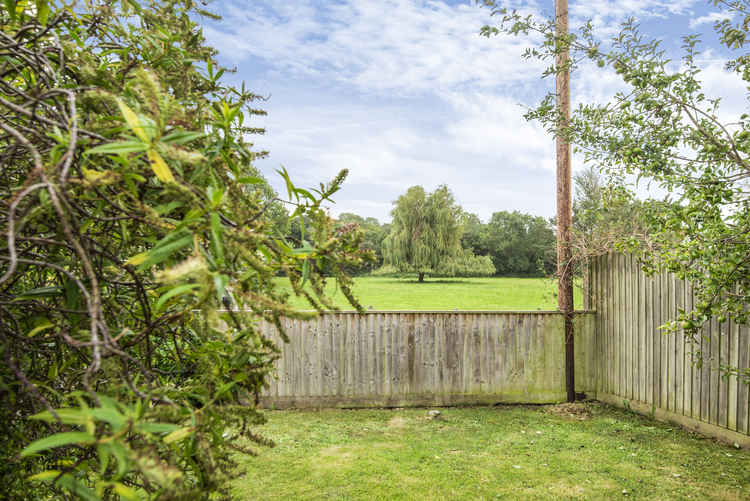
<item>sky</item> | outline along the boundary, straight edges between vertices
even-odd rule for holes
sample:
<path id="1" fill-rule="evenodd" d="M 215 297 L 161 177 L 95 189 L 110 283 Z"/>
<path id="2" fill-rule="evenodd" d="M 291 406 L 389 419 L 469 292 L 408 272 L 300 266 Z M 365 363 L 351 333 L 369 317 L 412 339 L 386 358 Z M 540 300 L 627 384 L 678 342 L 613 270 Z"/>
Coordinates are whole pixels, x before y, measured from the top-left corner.
<path id="1" fill-rule="evenodd" d="M 554 87 L 553 79 L 542 79 L 543 64 L 521 59 L 522 51 L 536 42 L 533 38 L 504 36 L 487 38 L 478 35 L 481 26 L 493 23 L 488 11 L 471 0 L 215 0 L 209 7 L 222 16 L 222 21 L 200 20 L 208 43 L 218 49 L 220 62 L 237 70 L 227 79 L 235 84 L 244 81 L 249 89 L 268 98 L 262 105 L 269 115 L 255 118 L 252 126 L 265 127 L 266 135 L 249 137 L 257 150 L 269 150 L 268 158 L 256 161 L 256 166 L 280 194 L 285 194 L 284 183 L 275 170 L 285 166 L 297 186 L 314 187 L 332 178 L 343 168 L 349 169 L 349 177 L 329 208 L 333 216 L 346 211 L 389 222 L 393 202 L 412 185 L 422 185 L 428 192 L 445 183 L 463 208 L 487 221 L 493 212 L 516 210 L 549 218 L 555 214 L 555 163 L 553 138 L 537 123 L 525 121 L 522 114 Z M 748 109 L 743 82 L 722 68 L 727 55 L 718 44 L 711 25 L 721 14 L 707 0 L 570 0 L 570 28 L 592 21 L 597 35 L 606 40 L 618 33 L 620 24 L 630 16 L 638 20 L 644 32 L 661 40 L 666 51 L 679 59 L 682 34 L 702 34 L 702 57 L 707 95 L 721 96 L 726 110 Z M 572 75 L 572 102 L 606 102 L 621 86 L 613 70 L 589 66 Z M 551 16 L 554 12 L 554 2 L 511 0 L 505 4 L 533 14 Z M 573 172 L 584 167 L 581 158 L 574 157 Z"/>

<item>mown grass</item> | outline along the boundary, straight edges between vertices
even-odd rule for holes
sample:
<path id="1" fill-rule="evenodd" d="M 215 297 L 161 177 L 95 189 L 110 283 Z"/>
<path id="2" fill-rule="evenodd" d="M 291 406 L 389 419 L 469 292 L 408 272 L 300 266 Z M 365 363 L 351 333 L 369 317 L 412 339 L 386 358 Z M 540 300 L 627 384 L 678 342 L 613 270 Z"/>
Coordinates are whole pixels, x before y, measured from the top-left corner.
<path id="1" fill-rule="evenodd" d="M 549 278 L 478 278 L 428 279 L 423 283 L 418 283 L 416 279 L 373 277 L 356 277 L 354 292 L 365 307 L 376 310 L 551 310 L 557 309 L 556 291 L 557 283 Z M 327 291 L 336 305 L 343 309 L 352 309 L 339 289 L 331 279 L 327 286 Z M 302 308 L 309 308 L 305 300 L 292 296 L 292 305 Z M 576 308 L 582 308 L 582 297 L 580 289 L 576 287 L 575 296 Z M 286 279 L 278 278 L 279 284 L 291 290 Z"/>
<path id="2" fill-rule="evenodd" d="M 600 404 L 590 403 L 584 408 L 590 415 L 571 417 L 565 412 L 553 415 L 547 407 L 442 408 L 439 420 L 428 419 L 426 409 L 372 410 L 268 411 L 269 422 L 262 432 L 276 441 L 276 448 L 261 450 L 258 457 L 243 456 L 238 459 L 247 476 L 234 481 L 233 492 L 240 500 L 407 500 L 582 499 L 737 500 L 750 498 L 750 454 L 676 428 Z"/>

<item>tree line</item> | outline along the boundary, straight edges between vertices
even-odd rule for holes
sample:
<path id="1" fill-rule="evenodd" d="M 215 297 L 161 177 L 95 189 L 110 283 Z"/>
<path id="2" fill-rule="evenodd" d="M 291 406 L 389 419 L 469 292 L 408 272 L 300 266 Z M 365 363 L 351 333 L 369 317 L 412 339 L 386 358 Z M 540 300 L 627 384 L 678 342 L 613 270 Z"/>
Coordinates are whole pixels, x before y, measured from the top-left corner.
<path id="1" fill-rule="evenodd" d="M 355 274 L 384 274 L 413 273 L 422 279 L 425 275 L 440 276 L 549 276 L 556 271 L 556 220 L 517 211 L 495 211 L 486 223 L 479 216 L 462 209 L 447 186 L 440 186 L 430 194 L 420 186 L 412 186 L 394 202 L 392 223 L 382 223 L 373 217 L 364 217 L 348 212 L 339 214 L 336 224 L 340 227 L 356 227 L 363 233 L 362 246 L 372 252 L 374 258 L 348 270 Z M 596 168 L 587 167 L 573 176 L 575 190 L 573 230 L 576 262 L 583 261 L 588 256 L 608 251 L 625 238 L 643 240 L 645 231 L 641 222 L 644 204 L 635 200 L 625 200 L 604 179 Z M 294 223 L 292 238 L 300 238 L 299 226 Z"/>
<path id="2" fill-rule="evenodd" d="M 393 222 L 383 223 L 373 217 L 363 217 L 350 212 L 341 213 L 336 219 L 339 226 L 356 225 L 363 233 L 362 245 L 373 252 L 374 258 L 350 271 L 357 274 L 384 274 L 412 272 L 420 276 L 473 276 L 512 275 L 541 276 L 553 273 L 555 260 L 555 237 L 554 220 L 515 211 L 496 211 L 485 224 L 478 215 L 463 210 L 455 201 L 448 186 L 441 186 L 431 193 L 426 192 L 422 186 L 414 186 L 396 200 L 392 212 Z"/>

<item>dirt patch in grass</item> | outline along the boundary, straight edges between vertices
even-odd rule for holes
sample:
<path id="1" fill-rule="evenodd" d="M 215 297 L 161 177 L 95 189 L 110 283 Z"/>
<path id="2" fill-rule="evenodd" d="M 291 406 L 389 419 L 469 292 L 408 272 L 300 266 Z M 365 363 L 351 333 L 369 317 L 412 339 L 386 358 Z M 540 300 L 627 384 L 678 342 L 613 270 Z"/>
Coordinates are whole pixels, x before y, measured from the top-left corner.
<path id="1" fill-rule="evenodd" d="M 545 412 L 568 419 L 583 421 L 586 420 L 591 419 L 592 413 L 588 404 L 584 403 L 563 403 L 545 408 Z"/>
<path id="2" fill-rule="evenodd" d="M 389 430 L 401 430 L 405 428 L 406 424 L 406 420 L 401 416 L 395 416 L 388 421 L 388 426 Z"/>

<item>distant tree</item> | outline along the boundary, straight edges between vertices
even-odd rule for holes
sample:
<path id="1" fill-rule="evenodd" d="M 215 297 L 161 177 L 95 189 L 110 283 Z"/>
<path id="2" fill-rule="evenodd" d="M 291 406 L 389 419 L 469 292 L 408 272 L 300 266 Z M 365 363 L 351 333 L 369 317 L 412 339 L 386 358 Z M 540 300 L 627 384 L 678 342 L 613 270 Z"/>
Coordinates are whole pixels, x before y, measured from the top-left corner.
<path id="1" fill-rule="evenodd" d="M 356 273 L 365 273 L 382 266 L 383 262 L 382 247 L 383 241 L 389 232 L 390 226 L 387 224 L 381 224 L 375 217 L 369 217 L 365 218 L 353 213 L 341 213 L 337 220 L 337 225 L 341 227 L 354 224 L 363 232 L 362 249 L 371 250 L 374 254 L 374 259 L 363 261 L 359 267 L 351 272 Z"/>
<path id="2" fill-rule="evenodd" d="M 461 244 L 464 249 L 470 249 L 476 255 L 480 255 L 484 256 L 488 255 L 488 249 L 484 246 L 486 227 L 482 222 L 478 215 L 472 213 L 464 212 L 462 215 L 462 222 L 463 232 L 461 238 Z"/>
<path id="3" fill-rule="evenodd" d="M 542 217 L 526 214 L 516 211 L 512 212 L 501 211 L 493 214 L 487 226 L 483 239 L 483 246 L 487 248 L 498 274 L 540 274 L 551 273 L 554 267 L 555 257 L 555 235 L 552 224 Z"/>
<path id="4" fill-rule="evenodd" d="M 466 255 L 461 246 L 462 227 L 461 222 L 462 210 L 447 187 L 444 184 L 428 195 L 422 186 L 413 186 L 395 202 L 395 206 L 391 213 L 393 218 L 390 232 L 383 242 L 384 263 L 393 267 L 402 272 L 409 271 L 417 273 L 419 282 L 423 282 L 425 274 L 451 274 L 463 267 L 448 265 Z M 463 259 L 463 264 L 481 264 Z M 482 273 L 481 267 L 476 267 L 474 273 Z"/>
<path id="5" fill-rule="evenodd" d="M 588 258 L 606 253 L 628 244 L 650 245 L 644 218 L 646 207 L 656 207 L 654 202 L 645 203 L 630 196 L 619 187 L 609 184 L 597 168 L 590 166 L 573 176 L 575 195 L 573 207 L 573 235 L 574 261 L 577 266 L 587 262 Z"/>
<path id="6" fill-rule="evenodd" d="M 495 274 L 496 270 L 493 264 L 491 257 L 487 255 L 482 256 L 478 256 L 473 253 L 471 249 L 463 248 L 458 254 L 443 261 L 435 273 L 435 275 L 444 276 L 476 277 L 485 276 L 491 276 Z"/>

